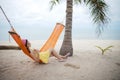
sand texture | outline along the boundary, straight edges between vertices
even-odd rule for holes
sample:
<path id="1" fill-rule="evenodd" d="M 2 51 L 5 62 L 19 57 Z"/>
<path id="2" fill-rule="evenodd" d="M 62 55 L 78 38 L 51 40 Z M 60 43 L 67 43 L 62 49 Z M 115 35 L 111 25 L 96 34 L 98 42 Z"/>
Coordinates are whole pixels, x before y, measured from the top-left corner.
<path id="1" fill-rule="evenodd" d="M 47 64 L 40 64 L 35 62 L 24 54 L 23 53 L 21 50 L 0 50 L 0 80 L 120 80 L 120 41 L 118 40 L 73 40 L 74 55 L 66 60 L 66 62 L 59 62 L 55 59 L 57 58 L 52 57 L 49 59 L 49 63 Z M 39 48 L 43 45 L 44 41 L 40 40 L 42 41 L 31 41 L 32 43 L 32 47 L 35 48 Z M 110 46 L 111 45 L 113 46 L 110 51 L 106 51 L 104 55 L 102 55 L 100 49 L 99 49 L 94 46 L 100 46 L 103 48 Z M 61 41 L 58 41 L 55 48 L 58 53 L 61 45 Z M 15 43 L 1 42 L 0 41 L 0 45 L 16 45 Z"/>

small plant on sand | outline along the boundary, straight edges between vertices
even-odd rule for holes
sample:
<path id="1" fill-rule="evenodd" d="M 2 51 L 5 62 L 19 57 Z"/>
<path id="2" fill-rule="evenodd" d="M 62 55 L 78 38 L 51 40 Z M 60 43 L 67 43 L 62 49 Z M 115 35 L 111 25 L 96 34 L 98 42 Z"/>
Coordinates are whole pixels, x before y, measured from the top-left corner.
<path id="1" fill-rule="evenodd" d="M 109 49 L 113 47 L 112 45 L 110 46 L 109 46 L 103 49 L 102 47 L 98 46 L 96 46 L 97 48 L 101 50 L 103 56 L 105 52 L 112 49 Z"/>

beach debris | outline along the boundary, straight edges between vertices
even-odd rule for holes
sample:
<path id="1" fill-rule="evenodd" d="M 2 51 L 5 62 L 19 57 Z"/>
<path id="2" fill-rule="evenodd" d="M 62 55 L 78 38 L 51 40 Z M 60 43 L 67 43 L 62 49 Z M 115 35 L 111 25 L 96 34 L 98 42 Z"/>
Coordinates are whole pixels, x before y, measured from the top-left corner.
<path id="1" fill-rule="evenodd" d="M 80 67 L 80 66 L 69 63 L 65 63 L 67 64 L 64 64 L 64 66 L 69 67 L 76 69 L 79 69 Z"/>
<path id="2" fill-rule="evenodd" d="M 120 66 L 120 63 L 114 63 L 118 66 Z"/>
<path id="3" fill-rule="evenodd" d="M 21 48 L 17 46 L 11 45 L 0 45 L 0 50 L 8 50 L 12 49 L 17 50 L 21 50 Z"/>
<path id="4" fill-rule="evenodd" d="M 110 46 L 109 46 L 105 48 L 99 47 L 101 46 L 96 46 L 97 48 L 101 50 L 103 56 L 105 52 L 112 49 L 109 49 L 113 47 L 112 45 Z"/>

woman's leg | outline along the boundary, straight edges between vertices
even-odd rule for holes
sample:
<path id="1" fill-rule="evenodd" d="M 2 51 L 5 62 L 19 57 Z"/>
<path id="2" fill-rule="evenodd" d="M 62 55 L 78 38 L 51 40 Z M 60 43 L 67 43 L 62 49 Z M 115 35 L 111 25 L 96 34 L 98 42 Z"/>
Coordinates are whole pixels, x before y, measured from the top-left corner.
<path id="1" fill-rule="evenodd" d="M 67 57 L 71 54 L 69 53 L 68 53 L 64 56 L 60 55 L 63 59 L 67 59 Z"/>
<path id="2" fill-rule="evenodd" d="M 71 53 L 68 53 L 64 56 L 62 56 L 58 54 L 57 53 L 54 49 L 50 49 L 50 51 L 51 55 L 56 57 L 57 59 L 62 60 L 67 58 L 70 54 Z"/>
<path id="3" fill-rule="evenodd" d="M 57 53 L 54 49 L 50 49 L 49 52 L 50 50 L 50 55 L 53 56 L 55 56 L 57 59 L 62 60 L 64 58 L 60 58 L 62 57 L 58 54 Z"/>

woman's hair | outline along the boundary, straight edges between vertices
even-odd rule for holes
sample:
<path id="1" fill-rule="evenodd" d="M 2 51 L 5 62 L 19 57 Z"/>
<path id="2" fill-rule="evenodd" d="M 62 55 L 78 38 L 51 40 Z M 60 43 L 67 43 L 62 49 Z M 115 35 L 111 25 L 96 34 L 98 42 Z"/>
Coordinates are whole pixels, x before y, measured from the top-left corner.
<path id="1" fill-rule="evenodd" d="M 27 47 L 28 41 L 27 39 L 22 39 L 22 41 L 25 46 L 30 53 L 30 50 L 28 46 Z"/>

